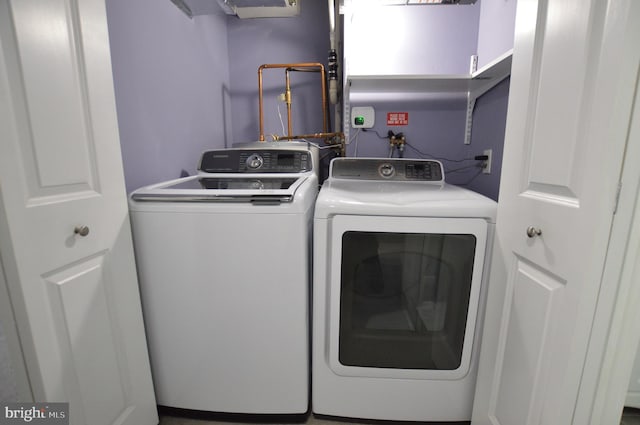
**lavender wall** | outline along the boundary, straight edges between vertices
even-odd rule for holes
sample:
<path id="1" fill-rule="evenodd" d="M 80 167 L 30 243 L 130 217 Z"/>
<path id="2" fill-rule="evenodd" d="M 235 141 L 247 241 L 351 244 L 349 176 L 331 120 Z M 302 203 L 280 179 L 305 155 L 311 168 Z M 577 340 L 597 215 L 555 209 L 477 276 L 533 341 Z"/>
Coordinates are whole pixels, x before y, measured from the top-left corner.
<path id="1" fill-rule="evenodd" d="M 127 192 L 148 184 L 179 177 L 182 170 L 193 173 L 199 156 L 204 149 L 223 147 L 231 133 L 227 91 L 229 86 L 226 15 L 202 15 L 190 20 L 168 0 L 106 0 L 117 109 Z"/>
<path id="2" fill-rule="evenodd" d="M 357 74 L 467 74 L 469 70 L 469 55 L 479 52 L 480 67 L 493 60 L 513 46 L 513 32 L 516 0 L 485 0 L 470 6 L 405 7 L 388 9 L 406 17 L 386 15 L 381 22 L 371 18 L 355 22 L 356 33 L 346 34 L 347 51 L 353 52 L 358 45 L 359 51 L 348 56 L 349 70 Z M 498 196 L 509 86 L 510 81 L 506 80 L 478 99 L 474 112 L 471 145 L 463 144 L 466 115 L 466 98 L 417 96 L 408 94 L 399 94 L 392 100 L 387 96 L 370 93 L 366 96 L 352 97 L 351 106 L 373 106 L 376 110 L 376 130 L 380 136 L 386 136 L 388 130 L 404 133 L 409 144 L 404 153 L 404 157 L 431 157 L 442 158 L 448 182 L 465 186 L 496 200 Z M 389 143 L 371 131 L 361 132 L 348 147 L 348 155 L 356 155 L 356 139 L 358 156 L 389 156 Z M 392 28 L 384 25 L 384 20 L 400 22 L 405 26 L 418 28 L 414 33 L 416 43 L 399 46 L 398 52 L 404 52 L 398 58 L 391 45 L 384 47 L 385 39 L 393 34 Z M 409 125 L 393 128 L 386 127 L 386 112 L 405 111 L 409 113 Z M 478 161 L 464 160 L 482 154 L 485 149 L 493 149 L 491 174 L 482 174 Z M 410 54 L 412 50 L 420 49 L 421 55 Z M 431 19 L 435 20 L 429 25 L 423 24 Z M 357 131 L 351 128 L 351 136 Z"/>
<path id="3" fill-rule="evenodd" d="M 484 66 L 507 51 L 513 48 L 515 23 L 515 17 L 517 0 L 485 0 L 481 2 L 481 6 L 477 52 L 478 54 L 478 66 L 479 68 Z"/>
<path id="4" fill-rule="evenodd" d="M 258 124 L 257 68 L 264 63 L 315 62 L 325 63 L 328 47 L 328 15 L 326 1 L 308 0 L 302 3 L 300 16 L 292 18 L 242 19 L 220 15 L 197 16 L 191 21 L 168 1 L 139 0 L 135 2 L 123 0 L 107 0 L 116 96 L 127 187 L 129 191 L 143 185 L 177 177 L 183 169 L 192 172 L 201 150 L 257 140 L 259 135 Z M 451 183 L 463 184 L 492 198 L 497 199 L 508 94 L 508 80 L 479 99 L 476 105 L 471 146 L 463 144 L 466 100 L 419 101 L 399 98 L 390 101 L 365 103 L 376 108 L 376 130 L 382 135 L 386 134 L 386 111 L 406 111 L 410 112 L 410 125 L 392 130 L 404 132 L 409 143 L 424 154 L 458 160 L 481 154 L 484 149 L 493 148 L 492 173 L 475 175 L 479 169 L 473 167 L 455 172 L 451 172 L 474 162 L 444 162 L 449 172 L 447 179 Z M 403 8 L 415 12 L 429 10 L 439 16 L 438 25 L 457 29 L 466 36 L 442 43 L 442 36 L 419 37 L 417 44 L 403 47 L 423 52 L 430 49 L 437 60 L 419 61 L 424 55 L 403 54 L 402 59 L 425 69 L 444 73 L 453 72 L 467 73 L 469 55 L 476 46 L 491 55 L 513 40 L 499 31 L 487 32 L 494 26 L 509 27 L 510 13 L 515 10 L 515 0 L 481 1 L 472 6 Z M 323 127 L 318 74 L 292 73 L 294 134 L 317 132 Z M 264 75 L 265 134 L 284 134 L 278 114 L 278 107 L 286 127 L 286 106 L 276 98 L 284 89 L 284 70 L 265 70 Z M 388 143 L 371 132 L 361 132 L 358 137 L 358 156 L 388 156 Z M 453 50 L 462 52 L 457 64 L 448 61 Z M 423 156 L 408 146 L 405 157 Z M 355 142 L 348 149 L 349 154 L 355 154 Z M 372 62 L 370 74 L 378 72 Z M 495 24 L 501 19 L 508 23 Z"/>
<path id="5" fill-rule="evenodd" d="M 403 156 L 407 158 L 444 158 L 457 161 L 483 154 L 484 149 L 493 149 L 491 174 L 481 174 L 478 161 L 468 161 L 458 162 L 442 160 L 445 168 L 446 181 L 453 184 L 463 185 L 497 201 L 499 187 L 509 88 L 509 80 L 507 79 L 479 98 L 474 111 L 471 143 L 467 145 L 463 144 L 466 113 L 466 99 L 456 99 L 420 101 L 405 101 L 401 99 L 391 102 L 379 102 L 353 106 L 374 106 L 376 112 L 374 128 L 368 131 L 360 131 L 357 137 L 357 156 L 387 157 L 389 152 L 388 140 L 379 138 L 375 131 L 385 137 L 389 129 L 396 133 L 402 132 L 411 146 L 407 146 Z M 403 111 L 409 112 L 409 122 L 408 126 L 386 127 L 386 112 Z M 355 156 L 356 138 L 348 147 L 348 156 Z M 351 129 L 353 136 L 357 130 Z"/>
<path id="6" fill-rule="evenodd" d="M 348 63 L 348 71 L 350 75 L 392 75 L 415 74 L 469 74 L 470 56 L 476 54 L 480 9 L 480 4 L 458 6 L 442 5 L 390 6 L 374 7 L 364 2 L 364 8 L 354 8 L 353 16 L 344 16 L 349 23 L 345 30 L 345 53 Z"/>
<path id="7" fill-rule="evenodd" d="M 404 101 L 400 97 L 395 101 L 368 103 L 362 106 L 373 106 L 375 110 L 375 128 L 359 132 L 356 137 L 357 129 L 351 129 L 351 142 L 348 147 L 347 152 L 349 156 L 356 156 L 356 144 L 358 156 L 384 157 L 389 155 L 389 145 L 386 137 L 388 129 L 396 133 L 402 132 L 405 136 L 407 143 L 423 153 L 439 157 L 451 152 L 451 146 L 463 146 L 463 140 L 466 100 L 461 99 L 457 100 L 412 102 Z M 393 111 L 409 112 L 409 125 L 405 126 L 390 127 L 386 126 L 386 114 Z M 421 156 L 417 151 L 409 147 L 404 153 L 404 157 L 417 158 Z M 360 106 L 354 103 L 352 106 Z"/>
<path id="8" fill-rule="evenodd" d="M 231 88 L 231 109 L 233 117 L 233 142 L 239 143 L 257 140 L 259 135 L 258 116 L 258 83 L 257 70 L 260 65 L 270 63 L 319 62 L 326 65 L 329 46 L 327 1 L 323 0 L 306 0 L 301 2 L 301 11 L 300 16 L 289 18 L 238 19 L 229 17 L 228 26 L 229 64 Z M 293 114 L 293 129 L 295 134 L 318 132 L 322 130 L 322 116 L 320 80 L 318 74 L 294 73 L 290 76 L 292 80 Z M 278 115 L 278 104 L 286 130 L 286 105 L 277 101 L 277 96 L 284 91 L 285 79 L 285 71 L 275 70 L 264 70 L 264 81 L 265 133 L 284 135 Z"/>

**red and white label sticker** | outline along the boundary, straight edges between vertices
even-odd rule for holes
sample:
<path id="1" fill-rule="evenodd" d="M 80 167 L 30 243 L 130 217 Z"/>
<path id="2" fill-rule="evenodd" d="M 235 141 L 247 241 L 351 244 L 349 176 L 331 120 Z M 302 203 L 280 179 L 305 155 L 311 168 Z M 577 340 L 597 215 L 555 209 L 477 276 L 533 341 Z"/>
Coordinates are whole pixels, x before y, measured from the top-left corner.
<path id="1" fill-rule="evenodd" d="M 387 115 L 387 125 L 392 126 L 397 126 L 408 125 L 408 112 L 388 112 Z"/>

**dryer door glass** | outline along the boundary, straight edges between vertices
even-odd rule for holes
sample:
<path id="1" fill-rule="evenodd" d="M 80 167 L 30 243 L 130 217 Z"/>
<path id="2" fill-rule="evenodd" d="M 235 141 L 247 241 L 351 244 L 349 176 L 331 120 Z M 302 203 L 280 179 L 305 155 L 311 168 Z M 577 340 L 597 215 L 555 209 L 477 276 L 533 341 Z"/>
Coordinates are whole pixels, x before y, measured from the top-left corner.
<path id="1" fill-rule="evenodd" d="M 346 366 L 405 369 L 454 370 L 461 366 L 467 321 L 477 238 L 473 234 L 403 233 L 348 231 L 342 234 L 342 254 L 340 283 L 339 362 Z"/>

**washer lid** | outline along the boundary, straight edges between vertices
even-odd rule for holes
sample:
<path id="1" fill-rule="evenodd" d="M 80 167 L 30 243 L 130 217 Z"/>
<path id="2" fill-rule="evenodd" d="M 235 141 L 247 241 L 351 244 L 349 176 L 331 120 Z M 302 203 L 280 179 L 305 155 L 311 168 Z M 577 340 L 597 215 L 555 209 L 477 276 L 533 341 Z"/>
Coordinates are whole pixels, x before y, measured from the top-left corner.
<path id="1" fill-rule="evenodd" d="M 235 174 L 201 174 L 144 187 L 135 191 L 131 195 L 131 199 L 135 201 L 178 202 L 238 202 L 271 203 L 292 202 L 297 190 L 309 176 L 297 174 L 262 175 L 248 174 L 239 175 Z"/>

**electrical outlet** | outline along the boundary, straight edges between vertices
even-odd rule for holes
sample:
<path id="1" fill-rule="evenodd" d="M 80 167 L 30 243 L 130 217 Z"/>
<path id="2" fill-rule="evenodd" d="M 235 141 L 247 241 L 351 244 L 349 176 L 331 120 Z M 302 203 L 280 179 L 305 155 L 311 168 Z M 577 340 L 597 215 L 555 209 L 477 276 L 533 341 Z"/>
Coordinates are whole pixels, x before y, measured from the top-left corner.
<path id="1" fill-rule="evenodd" d="M 492 149 L 488 149 L 484 150 L 483 155 L 485 155 L 489 158 L 487 160 L 483 161 L 482 168 L 483 168 L 482 172 L 485 174 L 490 174 L 491 172 L 492 158 Z"/>
<path id="2" fill-rule="evenodd" d="M 351 126 L 354 128 L 373 128 L 375 121 L 375 112 L 373 107 L 351 107 Z"/>

